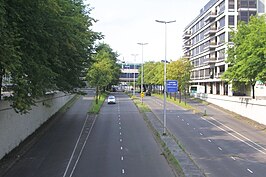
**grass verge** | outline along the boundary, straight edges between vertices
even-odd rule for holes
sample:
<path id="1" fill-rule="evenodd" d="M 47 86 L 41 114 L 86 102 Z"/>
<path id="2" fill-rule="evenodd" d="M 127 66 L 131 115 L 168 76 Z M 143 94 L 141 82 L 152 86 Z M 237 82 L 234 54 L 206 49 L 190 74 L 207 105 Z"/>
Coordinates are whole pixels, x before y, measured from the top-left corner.
<path id="1" fill-rule="evenodd" d="M 179 102 L 179 99 L 174 100 L 174 97 L 170 98 L 171 97 L 167 97 L 166 100 L 169 102 L 174 103 L 174 104 L 179 106 L 185 109 L 187 109 L 193 111 L 195 113 L 199 113 L 202 112 L 198 110 L 192 106 L 187 103 L 183 102 L 184 101 Z M 153 96 L 158 97 L 156 98 L 164 99 L 164 95 L 157 94 L 153 94 Z"/>
<path id="2" fill-rule="evenodd" d="M 96 100 L 95 97 L 88 111 L 88 113 L 94 114 L 98 114 L 107 96 L 107 93 L 102 93 L 99 99 L 98 100 L 98 104 L 96 104 Z"/>

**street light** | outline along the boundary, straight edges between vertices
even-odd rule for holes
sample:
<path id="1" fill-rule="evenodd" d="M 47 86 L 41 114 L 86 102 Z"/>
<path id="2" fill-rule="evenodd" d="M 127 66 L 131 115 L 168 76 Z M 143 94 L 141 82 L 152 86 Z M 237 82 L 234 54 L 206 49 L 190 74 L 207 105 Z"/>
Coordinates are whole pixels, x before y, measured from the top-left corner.
<path id="1" fill-rule="evenodd" d="M 164 109 L 163 116 L 164 114 L 163 121 L 163 135 L 166 135 L 166 71 L 167 55 L 167 23 L 171 23 L 176 22 L 176 20 L 172 21 L 165 21 L 155 20 L 156 22 L 165 24 L 165 53 L 164 68 Z"/>
<path id="2" fill-rule="evenodd" d="M 142 46 L 142 62 L 141 73 L 142 71 L 141 76 L 141 94 L 143 94 L 143 81 L 144 73 L 143 64 L 144 66 L 143 59 L 143 46 L 149 44 L 147 43 L 136 43 Z M 141 95 L 141 101 L 143 105 L 143 98 Z"/>
<path id="3" fill-rule="evenodd" d="M 130 55 L 134 56 L 134 71 L 133 75 L 134 73 L 134 77 L 133 90 L 133 94 L 135 97 L 135 68 L 136 56 L 138 56 L 138 54 L 132 54 Z"/>

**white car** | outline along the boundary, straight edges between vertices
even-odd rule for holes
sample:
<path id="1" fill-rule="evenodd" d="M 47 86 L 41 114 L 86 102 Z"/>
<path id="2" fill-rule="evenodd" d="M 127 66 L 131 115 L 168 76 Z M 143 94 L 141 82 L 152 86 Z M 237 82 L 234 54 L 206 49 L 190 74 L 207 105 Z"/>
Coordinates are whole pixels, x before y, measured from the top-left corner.
<path id="1" fill-rule="evenodd" d="M 109 104 L 115 104 L 116 102 L 115 96 L 111 95 L 109 97 L 108 95 L 107 102 Z"/>

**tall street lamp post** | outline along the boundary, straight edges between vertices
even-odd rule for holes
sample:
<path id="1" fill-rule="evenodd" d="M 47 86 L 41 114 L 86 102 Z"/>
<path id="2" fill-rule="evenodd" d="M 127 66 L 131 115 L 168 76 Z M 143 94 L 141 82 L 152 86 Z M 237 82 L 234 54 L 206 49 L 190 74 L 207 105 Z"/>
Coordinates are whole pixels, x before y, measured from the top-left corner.
<path id="1" fill-rule="evenodd" d="M 175 21 L 167 21 L 155 20 L 156 22 L 165 24 L 165 53 L 164 68 L 164 104 L 163 108 L 164 106 L 163 110 L 164 108 L 163 113 L 164 117 L 163 118 L 163 135 L 166 135 L 166 70 L 167 54 L 167 24 L 169 23 L 173 23 L 177 21 L 173 20 Z"/>
<path id="2" fill-rule="evenodd" d="M 134 74 L 133 72 L 134 76 L 133 91 L 133 95 L 135 96 L 135 79 L 136 81 L 135 74 L 135 68 L 136 56 L 139 54 L 132 54 L 133 57 L 134 55 Z"/>
<path id="3" fill-rule="evenodd" d="M 143 59 L 143 46 L 149 44 L 147 43 L 136 43 L 142 46 L 142 59 L 141 74 L 141 95 L 143 94 L 143 81 L 144 73 L 143 64 L 144 66 Z M 141 96 L 141 100 L 142 104 L 143 102 L 143 96 Z"/>

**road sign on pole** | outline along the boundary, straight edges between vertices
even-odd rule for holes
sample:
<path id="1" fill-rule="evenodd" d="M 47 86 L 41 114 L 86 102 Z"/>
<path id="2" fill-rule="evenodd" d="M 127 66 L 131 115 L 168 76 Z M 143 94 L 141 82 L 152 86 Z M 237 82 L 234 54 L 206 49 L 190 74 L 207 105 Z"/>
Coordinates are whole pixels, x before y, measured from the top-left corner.
<path id="1" fill-rule="evenodd" d="M 167 80 L 167 92 L 177 92 L 178 90 L 178 81 L 176 80 Z"/>

